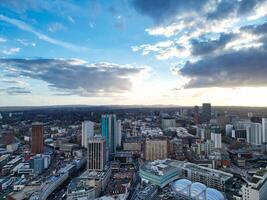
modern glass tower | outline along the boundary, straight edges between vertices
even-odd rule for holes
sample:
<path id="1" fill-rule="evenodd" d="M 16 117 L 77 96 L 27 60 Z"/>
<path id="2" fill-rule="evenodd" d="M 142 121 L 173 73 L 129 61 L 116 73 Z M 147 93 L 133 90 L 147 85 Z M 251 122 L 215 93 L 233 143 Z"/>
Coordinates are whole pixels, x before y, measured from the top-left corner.
<path id="1" fill-rule="evenodd" d="M 102 115 L 101 118 L 101 134 L 103 138 L 105 138 L 107 148 L 109 152 L 109 154 L 115 153 L 116 149 L 116 144 L 117 124 L 116 115 L 112 114 L 107 114 L 109 115 Z"/>

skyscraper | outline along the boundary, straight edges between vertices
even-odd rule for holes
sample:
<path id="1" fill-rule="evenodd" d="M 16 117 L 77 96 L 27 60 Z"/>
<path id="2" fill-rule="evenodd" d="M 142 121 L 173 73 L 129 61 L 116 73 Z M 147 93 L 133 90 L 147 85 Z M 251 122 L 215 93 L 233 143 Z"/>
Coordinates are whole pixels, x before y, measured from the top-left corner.
<path id="1" fill-rule="evenodd" d="M 88 156 L 88 162 L 87 166 L 89 170 L 103 171 L 106 161 L 106 155 L 105 140 L 104 138 L 97 136 L 94 137 L 90 137 L 88 140 L 88 150 L 87 148 Z"/>
<path id="2" fill-rule="evenodd" d="M 105 137 L 106 142 L 106 146 L 109 152 L 109 154 L 115 153 L 116 152 L 117 142 L 120 140 L 116 140 L 118 137 L 118 132 L 120 128 L 118 128 L 118 124 L 116 119 L 116 115 L 112 114 L 108 114 L 106 115 L 102 115 L 101 118 L 101 134 L 104 139 Z"/>
<path id="3" fill-rule="evenodd" d="M 262 124 L 260 123 L 251 123 L 246 129 L 247 135 L 246 140 L 247 138 L 247 142 L 253 145 L 262 145 L 262 138 L 263 140 L 262 134 L 263 130 L 262 129 Z"/>
<path id="4" fill-rule="evenodd" d="M 267 118 L 263 118 L 262 121 L 262 130 L 263 128 L 262 132 L 263 130 L 262 135 L 262 141 L 263 143 L 267 143 Z"/>
<path id="5" fill-rule="evenodd" d="M 44 140 L 43 142 L 44 127 L 42 123 L 33 123 L 32 125 L 32 129 L 31 146 L 31 153 L 36 154 L 38 154 L 43 153 L 43 149 L 44 143 L 43 145 Z"/>
<path id="6" fill-rule="evenodd" d="M 222 148 L 221 135 L 221 133 L 211 132 L 211 139 L 214 143 L 214 148 Z"/>
<path id="7" fill-rule="evenodd" d="M 81 145 L 86 148 L 88 147 L 88 140 L 89 138 L 94 136 L 94 123 L 90 121 L 85 121 L 83 122 L 82 123 L 82 138 Z"/>
<path id="8" fill-rule="evenodd" d="M 203 103 L 202 106 L 202 123 L 209 123 L 211 118 L 211 104 L 209 103 Z"/>

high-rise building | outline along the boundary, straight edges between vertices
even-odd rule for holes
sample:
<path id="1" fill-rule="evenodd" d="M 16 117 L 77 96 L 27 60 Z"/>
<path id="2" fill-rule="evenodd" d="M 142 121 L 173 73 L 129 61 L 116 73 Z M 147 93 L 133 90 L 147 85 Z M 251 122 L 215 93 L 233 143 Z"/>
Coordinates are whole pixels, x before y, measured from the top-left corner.
<path id="1" fill-rule="evenodd" d="M 203 123 L 209 123 L 211 118 L 211 104 L 209 103 L 203 103 L 202 106 L 202 119 L 201 119 Z"/>
<path id="2" fill-rule="evenodd" d="M 246 129 L 247 135 L 246 140 L 247 138 L 247 142 L 253 145 L 262 145 L 262 132 L 263 132 L 262 128 L 262 124 L 260 123 L 251 123 Z"/>
<path id="3" fill-rule="evenodd" d="M 121 147 L 121 136 L 122 138 L 121 132 L 121 128 L 122 130 L 121 125 L 121 120 L 117 120 L 116 133 L 118 134 L 115 134 L 116 138 L 116 147 Z"/>
<path id="4" fill-rule="evenodd" d="M 211 139 L 214 143 L 214 148 L 222 148 L 221 135 L 221 133 L 217 133 L 211 132 Z"/>
<path id="5" fill-rule="evenodd" d="M 262 130 L 263 128 L 262 132 L 263 130 L 262 137 L 262 141 L 263 143 L 267 143 L 267 118 L 263 118 L 262 121 Z"/>
<path id="6" fill-rule="evenodd" d="M 199 108 L 197 105 L 195 106 L 194 107 L 194 122 L 195 124 L 199 124 L 200 122 Z"/>
<path id="7" fill-rule="evenodd" d="M 117 142 L 119 142 L 120 139 L 118 138 L 121 138 L 120 133 L 119 133 L 121 128 L 117 126 L 120 126 L 120 122 L 119 124 L 116 119 L 116 115 L 112 114 L 108 114 L 106 115 L 102 115 L 101 118 L 101 134 L 104 139 L 105 137 L 106 145 L 106 146 L 109 152 L 109 154 L 112 154 L 116 152 Z"/>
<path id="8" fill-rule="evenodd" d="M 34 123 L 32 124 L 32 128 L 31 145 L 31 153 L 36 154 L 44 153 L 43 152 L 44 144 L 44 140 L 43 136 L 44 132 L 44 127 L 42 123 Z"/>
<path id="9" fill-rule="evenodd" d="M 101 171 L 103 170 L 106 162 L 106 151 L 105 144 L 106 146 L 105 140 L 104 138 L 97 136 L 96 136 L 88 139 L 88 150 L 87 148 L 88 156 L 88 162 L 87 164 L 88 170 Z"/>
<path id="10" fill-rule="evenodd" d="M 87 148 L 88 144 L 88 139 L 94 136 L 94 123 L 90 121 L 85 121 L 83 122 L 82 123 L 82 138 L 81 145 L 86 148 Z"/>
<path id="11" fill-rule="evenodd" d="M 159 160 L 166 159 L 168 156 L 167 152 L 168 148 L 168 144 L 167 139 L 157 138 L 155 139 L 147 139 L 145 142 L 145 153 L 144 151 L 145 156 L 145 160 L 153 161 L 154 160 Z"/>

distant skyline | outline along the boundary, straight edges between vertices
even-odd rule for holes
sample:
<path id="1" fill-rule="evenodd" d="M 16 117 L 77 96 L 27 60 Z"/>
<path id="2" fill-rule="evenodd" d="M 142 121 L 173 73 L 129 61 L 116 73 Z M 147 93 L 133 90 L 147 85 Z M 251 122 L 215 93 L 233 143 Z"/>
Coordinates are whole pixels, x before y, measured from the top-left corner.
<path id="1" fill-rule="evenodd" d="M 267 0 L 123 0 L 119 1 L 93 0 L 89 1 L 53 0 L 44 1 L 30 0 L 2 0 L 0 4 L 0 106 L 84 105 L 179 105 L 183 106 L 201 105 L 204 101 L 220 106 L 228 105 L 239 106 L 267 106 Z"/>

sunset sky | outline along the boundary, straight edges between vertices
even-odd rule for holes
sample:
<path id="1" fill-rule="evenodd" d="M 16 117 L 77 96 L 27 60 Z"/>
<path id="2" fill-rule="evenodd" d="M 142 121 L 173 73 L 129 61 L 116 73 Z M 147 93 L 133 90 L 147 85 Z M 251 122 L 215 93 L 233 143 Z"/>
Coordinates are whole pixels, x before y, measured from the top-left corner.
<path id="1" fill-rule="evenodd" d="M 267 106 L 267 0 L 119 0 L 93 0 L 89 1 L 75 0 L 49 0 L 45 1 L 29 0 L 0 0 L 0 106 L 28 106 L 51 105 L 83 104 L 90 105 L 152 105 L 157 104 L 172 105 L 199 105 L 203 102 L 209 102 L 215 105 Z"/>

